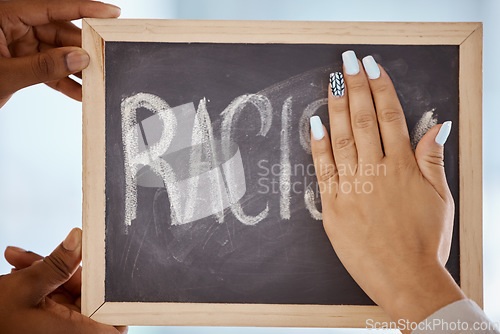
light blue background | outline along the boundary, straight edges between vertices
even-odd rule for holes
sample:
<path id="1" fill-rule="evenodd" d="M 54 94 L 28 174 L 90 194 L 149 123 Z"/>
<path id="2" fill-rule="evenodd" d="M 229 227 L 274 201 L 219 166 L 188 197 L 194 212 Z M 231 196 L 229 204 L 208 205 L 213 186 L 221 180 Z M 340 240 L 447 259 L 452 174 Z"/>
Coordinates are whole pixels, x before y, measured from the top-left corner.
<path id="1" fill-rule="evenodd" d="M 0 250 L 9 245 L 15 245 L 46 255 L 62 240 L 72 227 L 81 225 L 81 105 L 44 86 L 40 85 L 25 89 L 15 95 L 0 112 Z M 234 19 L 370 21 L 484 21 L 484 119 L 483 124 L 484 160 L 484 278 L 485 310 L 494 321 L 500 322 L 500 244 L 497 239 L 500 234 L 500 187 L 498 146 L 500 115 L 498 100 L 500 85 L 497 79 L 500 73 L 499 59 L 500 49 L 500 0 L 423 0 L 417 1 L 383 0 L 344 1 L 298 0 L 281 1 L 263 0 L 244 1 L 226 0 L 123 0 L 114 2 L 122 8 L 122 18 Z M 163 327 L 132 327 L 129 332 L 133 334 L 146 333 L 231 333 L 236 330 L 240 333 L 302 333 L 361 332 L 365 330 L 307 329 L 290 329 Z M 2 259 L 0 263 L 0 273 L 10 272 L 10 266 Z"/>

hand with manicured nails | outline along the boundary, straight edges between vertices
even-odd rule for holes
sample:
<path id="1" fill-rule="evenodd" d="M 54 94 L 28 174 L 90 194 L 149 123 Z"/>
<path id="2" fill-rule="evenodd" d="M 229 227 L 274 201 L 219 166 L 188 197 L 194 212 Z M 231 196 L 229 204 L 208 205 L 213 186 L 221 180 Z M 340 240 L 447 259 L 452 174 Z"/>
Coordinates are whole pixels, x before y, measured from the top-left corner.
<path id="1" fill-rule="evenodd" d="M 449 256 L 454 218 L 454 202 L 447 184 L 443 160 L 443 147 L 450 130 L 451 122 L 434 126 L 421 139 L 414 154 L 411 146 L 404 114 L 391 80 L 382 67 L 377 64 L 371 56 L 364 58 L 362 64 L 351 50 L 343 54 L 344 71 L 332 74 L 328 100 L 331 138 L 317 115 L 311 119 L 311 146 L 322 202 L 324 227 L 339 258 L 360 287 L 395 320 L 402 319 L 419 322 L 440 308 L 465 297 L 444 266 Z"/>
<path id="2" fill-rule="evenodd" d="M 112 334 L 127 333 L 127 327 L 116 328 L 98 323 L 80 314 L 81 276 L 81 230 L 74 228 L 67 237 L 49 256 L 44 258 L 34 253 L 25 251 L 15 247 L 8 247 L 5 252 L 5 259 L 14 266 L 11 274 L 0 276 L 0 295 L 2 296 L 0 304 L 0 316 L 1 332 L 7 334 L 31 333 L 72 334 Z"/>
<path id="3" fill-rule="evenodd" d="M 12 0 L 0 2 L 0 72 L 2 76 L 0 83 L 0 107 L 2 107 L 16 91 L 28 86 L 40 83 L 44 83 L 53 88 L 74 99 L 81 101 L 82 95 L 80 84 L 68 77 L 71 73 L 81 77 L 80 72 L 89 65 L 89 56 L 81 47 L 81 31 L 70 21 L 82 18 L 114 18 L 120 16 L 120 8 L 96 1 L 82 0 Z"/>

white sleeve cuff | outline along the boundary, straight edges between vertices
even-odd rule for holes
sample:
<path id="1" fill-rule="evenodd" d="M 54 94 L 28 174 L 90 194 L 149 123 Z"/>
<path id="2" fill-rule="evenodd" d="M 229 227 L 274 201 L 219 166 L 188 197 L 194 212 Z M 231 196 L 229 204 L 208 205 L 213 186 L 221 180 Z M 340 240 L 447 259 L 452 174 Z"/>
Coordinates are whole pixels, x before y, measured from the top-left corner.
<path id="1" fill-rule="evenodd" d="M 413 331 L 413 334 L 470 334 L 500 334 L 498 324 L 492 323 L 478 305 L 474 301 L 467 299 L 462 299 L 446 306 L 437 311 L 418 324 L 417 329 Z"/>

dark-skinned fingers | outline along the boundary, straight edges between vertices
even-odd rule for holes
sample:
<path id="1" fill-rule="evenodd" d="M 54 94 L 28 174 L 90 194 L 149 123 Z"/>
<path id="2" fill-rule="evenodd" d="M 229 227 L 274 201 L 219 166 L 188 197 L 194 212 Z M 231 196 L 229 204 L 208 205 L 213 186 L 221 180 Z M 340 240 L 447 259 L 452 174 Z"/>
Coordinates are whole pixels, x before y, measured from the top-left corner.
<path id="1" fill-rule="evenodd" d="M 66 46 L 74 46 L 81 47 L 81 29 L 76 26 L 70 22 L 55 22 L 39 26 L 33 28 L 35 37 L 41 42 L 59 47 Z"/>
<path id="2" fill-rule="evenodd" d="M 43 308 L 37 310 L 39 319 L 34 319 L 34 315 L 32 315 L 34 321 L 38 320 L 38 323 L 43 324 L 43 328 L 47 333 L 60 334 L 72 333 L 87 334 L 93 334 L 97 333 L 102 334 L 119 334 L 118 330 L 112 326 L 101 324 L 83 315 L 77 310 L 73 308 L 69 308 L 65 305 L 59 304 L 48 298 Z"/>
<path id="3" fill-rule="evenodd" d="M 352 130 L 350 117 L 348 96 L 345 93 L 345 88 L 343 76 L 341 72 L 330 73 L 330 80 L 328 96 L 328 106 L 330 122 L 331 142 L 335 162 L 338 169 L 351 170 L 355 171 L 358 160 L 357 152 Z M 349 176 L 344 173 L 340 178 Z"/>
<path id="4" fill-rule="evenodd" d="M 81 309 L 75 305 L 73 304 L 62 304 L 62 305 L 75 312 L 80 313 L 81 313 Z"/>
<path id="5" fill-rule="evenodd" d="M 0 58 L 9 58 L 12 56 L 8 47 L 8 42 L 5 35 L 1 34 L 0 35 Z"/>
<path id="6" fill-rule="evenodd" d="M 14 21 L 17 19 L 25 25 L 32 26 L 38 26 L 50 23 L 50 22 L 69 21 L 85 18 L 117 18 L 122 11 L 116 6 L 95 1 L 81 0 L 68 1 L 66 0 L 40 0 L 36 1 L 28 0 L 20 0 L 13 2 L 8 2 L 4 4 L 4 11 L 9 13 L 11 17 L 10 21 Z"/>
<path id="7" fill-rule="evenodd" d="M 320 116 L 313 116 L 310 121 L 311 129 L 311 148 L 314 165 L 319 188 L 322 198 L 327 200 L 330 198 L 335 198 L 337 193 L 337 186 L 339 181 L 338 174 L 333 155 L 330 139 L 326 130 L 319 117 Z"/>
<path id="8" fill-rule="evenodd" d="M 74 228 L 63 242 L 47 257 L 42 260 L 37 262 L 21 271 L 17 274 L 22 274 L 23 283 L 26 287 L 26 296 L 29 302 L 36 305 L 46 296 L 53 292 L 70 279 L 77 270 L 81 261 L 81 229 Z"/>
<path id="9" fill-rule="evenodd" d="M 78 310 L 78 308 L 74 305 L 75 299 L 75 298 L 68 294 L 68 293 L 61 292 L 51 294 L 49 297 L 49 298 L 58 303 L 62 305 L 73 305 L 73 309 Z"/>
<path id="10" fill-rule="evenodd" d="M 0 59 L 0 70 L 5 80 L 0 85 L 0 96 L 5 96 L 13 93 L 22 88 L 39 83 L 59 80 L 66 77 L 71 74 L 79 72 L 89 64 L 89 56 L 84 50 L 74 47 L 63 47 L 49 50 L 29 56 L 18 58 Z"/>
<path id="11" fill-rule="evenodd" d="M 79 266 L 68 282 L 67 281 L 64 285 L 65 290 L 66 290 L 75 297 L 77 297 L 81 296 L 82 275 L 82 268 L 83 267 Z"/>
<path id="12" fill-rule="evenodd" d="M 8 263 L 17 269 L 23 269 L 30 266 L 35 262 L 43 259 L 43 257 L 33 252 L 27 251 L 18 247 L 8 246 L 5 251 L 4 256 Z"/>
<path id="13" fill-rule="evenodd" d="M 370 163 L 379 161 L 383 158 L 383 154 L 378 126 L 377 118 L 367 77 L 360 62 L 353 51 L 349 50 L 342 54 L 344 65 L 344 74 L 349 100 L 349 104 L 351 123 L 358 156 L 358 163 Z"/>
<path id="14" fill-rule="evenodd" d="M 366 72 L 369 78 L 369 82 L 375 104 L 379 127 L 383 145 L 386 156 L 392 156 L 404 158 L 410 158 L 413 153 L 411 147 L 409 135 L 404 113 L 400 103 L 392 81 L 389 76 L 383 68 L 377 64 L 372 56 L 363 57 L 363 64 Z"/>
<path id="15" fill-rule="evenodd" d="M 5 249 L 5 258 L 11 265 L 15 267 L 11 272 L 15 272 L 31 266 L 34 262 L 39 261 L 43 259 L 41 255 L 16 247 L 10 246 Z M 65 290 L 70 293 L 74 297 L 79 297 L 81 294 L 81 277 L 82 269 L 80 265 L 72 276 L 63 286 Z"/>
<path id="16" fill-rule="evenodd" d="M 77 297 L 74 303 L 81 311 L 81 297 Z"/>
<path id="17" fill-rule="evenodd" d="M 22 57 L 36 53 L 38 50 L 38 45 L 39 41 L 36 38 L 33 29 L 30 27 L 27 31 L 21 38 L 17 39 L 9 44 L 9 49 L 12 57 Z"/>
<path id="18" fill-rule="evenodd" d="M 32 38 L 23 37 L 23 38 L 15 42 L 10 45 L 10 52 L 13 57 L 22 57 L 36 54 L 37 53 L 57 48 L 60 47 L 53 44 L 47 43 L 40 41 L 33 36 Z"/>
<path id="19" fill-rule="evenodd" d="M 55 90 L 56 90 L 73 99 L 82 102 L 82 89 L 81 85 L 77 82 L 68 77 L 56 81 L 48 82 L 45 84 L 50 87 Z"/>
<path id="20" fill-rule="evenodd" d="M 38 46 L 38 51 L 42 51 L 41 52 L 52 49 L 57 48 L 55 45 L 50 44 L 42 42 L 40 42 Z"/>

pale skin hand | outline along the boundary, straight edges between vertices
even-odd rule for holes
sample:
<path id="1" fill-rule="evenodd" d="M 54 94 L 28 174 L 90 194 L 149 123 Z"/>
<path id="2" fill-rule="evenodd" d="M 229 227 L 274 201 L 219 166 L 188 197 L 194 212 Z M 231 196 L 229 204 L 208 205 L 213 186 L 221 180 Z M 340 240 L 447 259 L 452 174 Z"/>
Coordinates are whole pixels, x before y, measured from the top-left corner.
<path id="1" fill-rule="evenodd" d="M 392 83 L 384 69 L 380 66 L 381 76 L 377 79 L 368 79 L 361 63 L 358 59 L 360 71 L 357 75 L 345 75 L 346 92 L 343 97 L 335 97 L 328 91 L 331 140 L 325 128 L 326 136 L 319 140 L 311 136 L 312 152 L 321 193 L 324 227 L 335 251 L 346 268 L 364 291 L 396 321 L 402 319 L 418 323 L 443 306 L 465 297 L 444 266 L 448 258 L 450 249 L 454 214 L 454 202 L 447 183 L 443 165 L 443 147 L 434 141 L 441 125 L 434 126 L 421 140 L 414 154 L 412 150 L 404 115 Z M 373 192 L 367 193 L 343 192 L 340 186 L 345 182 L 352 184 L 370 182 L 373 186 Z M 357 167 L 362 165 L 365 171 L 367 167 L 381 165 L 378 175 L 372 176 Z M 353 168 L 355 173 L 337 173 Z"/>
<path id="2" fill-rule="evenodd" d="M 77 334 L 116 334 L 128 332 L 126 327 L 114 327 L 98 323 L 80 314 L 81 290 L 81 269 L 79 265 L 81 261 L 81 229 L 73 229 L 66 240 L 56 248 L 50 256 L 44 258 L 37 254 L 13 247 L 8 247 L 5 252 L 5 259 L 14 266 L 11 274 L 0 276 L 0 294 L 2 298 L 0 305 L 0 322 L 2 326 L 2 333 L 11 334 L 26 333 Z"/>
<path id="3" fill-rule="evenodd" d="M 53 88 L 74 99 L 82 101 L 81 85 L 67 76 L 74 74 L 81 77 L 81 71 L 88 66 L 89 60 L 88 54 L 80 48 L 81 44 L 81 30 L 69 21 L 85 17 L 102 18 L 114 18 L 120 16 L 120 9 L 115 6 L 94 1 L 84 0 L 13 0 L 0 2 L 0 72 L 3 76 L 0 80 L 0 108 L 8 101 L 13 93 L 25 87 L 40 83 L 44 83 Z"/>

